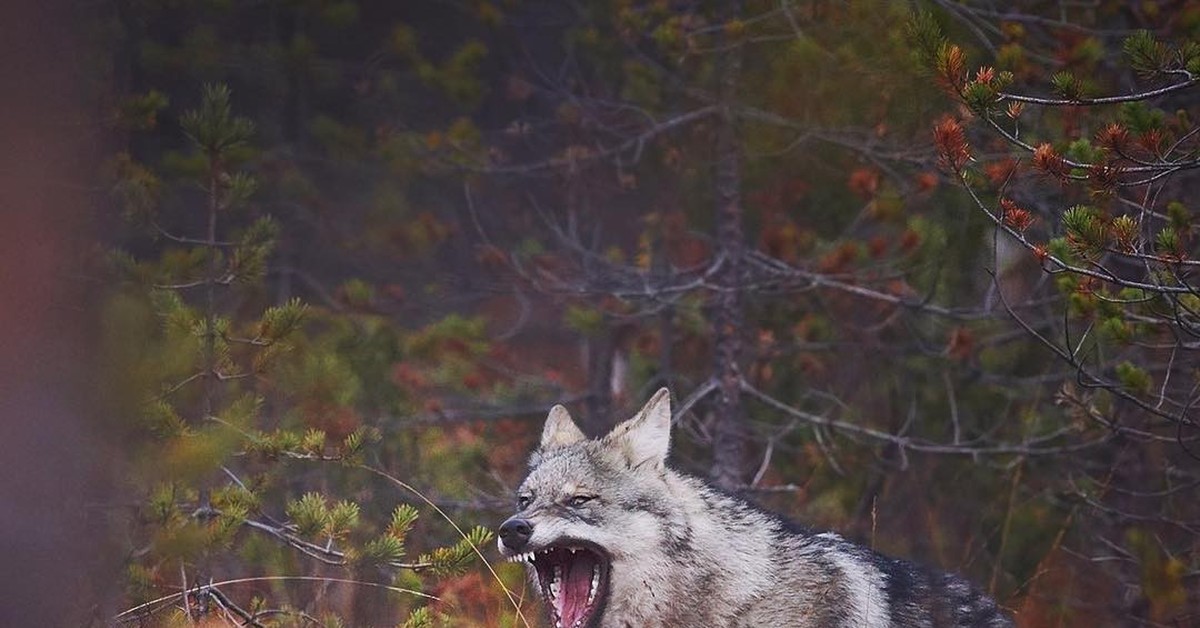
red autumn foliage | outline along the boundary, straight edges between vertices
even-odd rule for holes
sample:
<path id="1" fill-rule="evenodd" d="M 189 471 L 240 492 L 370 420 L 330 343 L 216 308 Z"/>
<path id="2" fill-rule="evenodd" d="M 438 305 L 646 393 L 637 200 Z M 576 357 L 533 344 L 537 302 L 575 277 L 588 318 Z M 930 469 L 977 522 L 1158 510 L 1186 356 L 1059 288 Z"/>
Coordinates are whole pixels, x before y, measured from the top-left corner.
<path id="1" fill-rule="evenodd" d="M 1166 137 L 1162 130 L 1158 129 L 1151 129 L 1141 135 L 1138 139 L 1140 146 L 1150 153 L 1157 156 L 1161 156 Z"/>
<path id="2" fill-rule="evenodd" d="M 853 171 L 849 177 L 847 185 L 850 190 L 863 199 L 870 199 L 876 194 L 879 184 L 879 173 L 875 168 L 862 167 Z"/>
<path id="3" fill-rule="evenodd" d="M 956 95 L 961 91 L 966 79 L 966 57 L 964 52 L 958 45 L 950 45 L 939 52 L 936 62 L 937 82 L 945 90 Z"/>
<path id="4" fill-rule="evenodd" d="M 469 572 L 461 576 L 443 579 L 436 582 L 431 591 L 436 597 L 436 601 L 430 606 L 440 613 L 446 613 L 458 617 L 483 618 L 487 620 L 486 624 L 469 624 L 473 625 L 499 625 L 501 617 L 496 607 L 495 595 L 492 583 L 477 572 Z M 529 610 L 524 611 L 532 616 L 536 611 Z"/>
<path id="5" fill-rule="evenodd" d="M 305 425 L 310 428 L 319 430 L 325 433 L 327 441 L 334 442 L 340 442 L 361 425 L 361 419 L 358 413 L 350 407 L 319 399 L 306 399 L 298 406 Z"/>
<path id="6" fill-rule="evenodd" d="M 938 186 L 938 177 L 936 173 L 927 171 L 919 173 L 916 177 L 917 192 L 926 192 L 932 190 Z"/>
<path id="7" fill-rule="evenodd" d="M 921 234 L 912 229 L 906 229 L 900 239 L 900 250 L 906 253 L 911 252 L 920 246 L 922 239 Z"/>
<path id="8" fill-rule="evenodd" d="M 811 234 L 807 234 L 792 220 L 780 212 L 772 212 L 764 217 L 764 224 L 760 237 L 760 246 L 765 252 L 774 257 L 793 263 L 798 262 L 801 254 L 812 240 Z"/>
<path id="9" fill-rule="evenodd" d="M 640 333 L 634 340 L 634 348 L 639 354 L 649 356 L 656 356 L 660 354 L 661 348 L 661 343 L 659 339 L 659 335 L 655 333 Z"/>
<path id="10" fill-rule="evenodd" d="M 934 141 L 939 157 L 939 166 L 956 173 L 960 172 L 971 156 L 969 146 L 966 140 L 964 130 L 960 122 L 953 117 L 945 116 L 934 126 Z"/>
<path id="11" fill-rule="evenodd" d="M 1033 167 L 1045 175 L 1062 180 L 1066 178 L 1070 170 L 1061 155 L 1059 155 L 1049 143 L 1042 143 L 1036 147 L 1033 157 Z"/>
<path id="12" fill-rule="evenodd" d="M 998 187 L 1005 184 L 1016 172 L 1018 168 L 1018 162 L 1011 158 L 1005 158 L 997 161 L 990 162 L 984 166 L 984 172 L 991 184 Z"/>
<path id="13" fill-rule="evenodd" d="M 440 348 L 445 354 L 459 356 L 468 356 L 471 350 L 469 346 L 463 339 L 456 337 L 450 337 L 443 339 L 440 343 Z"/>
<path id="14" fill-rule="evenodd" d="M 668 251 L 671 262 L 677 266 L 687 268 L 699 266 L 706 262 L 711 255 L 711 248 L 709 244 L 700 238 L 691 236 L 683 236 L 668 242 Z"/>
<path id="15" fill-rule="evenodd" d="M 684 212 L 676 210 L 662 212 L 661 228 L 663 236 L 667 249 L 667 255 L 673 265 L 685 268 L 695 267 L 704 263 L 709 257 L 711 253 L 710 244 L 705 240 L 695 235 L 689 227 L 688 218 Z"/>
<path id="16" fill-rule="evenodd" d="M 1088 173 L 1088 179 L 1092 189 L 1093 193 L 1104 194 L 1111 194 L 1115 192 L 1120 182 L 1120 176 L 1123 170 L 1118 166 L 1096 164 L 1089 168 Z"/>
<path id="17" fill-rule="evenodd" d="M 474 391 L 477 391 L 486 387 L 487 383 L 487 379 L 481 372 L 474 370 L 465 374 L 462 379 L 462 384 L 467 388 Z"/>
<path id="18" fill-rule="evenodd" d="M 907 281 L 900 279 L 896 279 L 887 283 L 886 288 L 886 292 L 894 296 L 910 298 L 914 297 L 918 294 Z"/>
<path id="19" fill-rule="evenodd" d="M 429 383 L 426 377 L 419 368 L 407 363 L 401 362 L 395 365 L 392 369 L 392 374 L 391 378 L 393 383 L 400 387 L 410 389 L 419 390 L 427 387 Z"/>
<path id="20" fill-rule="evenodd" d="M 1033 594 L 1022 597 L 1017 613 L 1022 626 L 1050 626 L 1063 624 L 1062 599 L 1094 599 L 1104 596 L 1110 584 L 1105 582 L 1104 571 L 1095 568 L 1095 564 L 1073 555 L 1069 551 L 1057 546 L 1051 548 L 1039 561 L 1035 571 L 1038 592 L 1054 591 L 1055 595 Z"/>
<path id="21" fill-rule="evenodd" d="M 1107 125 L 1097 133 L 1096 140 L 1097 145 L 1107 150 L 1119 153 L 1124 153 L 1127 149 L 1129 141 L 1129 133 L 1123 126 L 1114 122 Z"/>
<path id="22" fill-rule="evenodd" d="M 887 253 L 888 247 L 888 242 L 886 238 L 882 236 L 873 236 L 868 243 L 868 251 L 871 257 L 875 259 L 878 259 L 882 257 Z"/>
<path id="23" fill-rule="evenodd" d="M 751 193 L 749 197 L 753 204 L 762 206 L 769 209 L 783 209 L 799 201 L 808 193 L 811 186 L 806 180 L 798 177 L 789 177 Z"/>
<path id="24" fill-rule="evenodd" d="M 824 273 L 836 273 L 846 271 L 858 257 L 858 247 L 853 243 L 847 242 L 839 245 L 823 257 L 819 262 L 818 266 L 820 271 Z"/>
<path id="25" fill-rule="evenodd" d="M 975 346 L 975 340 L 973 334 L 965 326 L 959 326 L 952 330 L 946 346 L 945 353 L 950 359 L 961 362 L 968 360 L 974 352 Z"/>
<path id="26" fill-rule="evenodd" d="M 484 268 L 495 267 L 507 266 L 508 258 L 507 254 L 498 247 L 490 244 L 480 245 L 476 253 L 476 258 Z"/>
<path id="27" fill-rule="evenodd" d="M 1018 206 L 1015 202 L 1007 198 L 1001 198 L 1000 203 L 1002 210 L 1002 217 L 1004 224 L 1017 231 L 1023 233 L 1032 225 L 1035 219 L 1031 213 L 1027 210 Z"/>
<path id="28" fill-rule="evenodd" d="M 810 377 L 818 377 L 824 374 L 827 370 L 824 361 L 819 357 L 810 353 L 804 353 L 798 357 L 799 369 L 806 375 Z"/>

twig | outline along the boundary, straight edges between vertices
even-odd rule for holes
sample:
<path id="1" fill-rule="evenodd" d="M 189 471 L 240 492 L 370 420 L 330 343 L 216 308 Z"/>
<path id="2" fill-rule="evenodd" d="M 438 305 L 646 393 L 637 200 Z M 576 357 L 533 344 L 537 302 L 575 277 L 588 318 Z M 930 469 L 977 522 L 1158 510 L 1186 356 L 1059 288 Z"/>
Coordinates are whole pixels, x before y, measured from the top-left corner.
<path id="1" fill-rule="evenodd" d="M 357 464 L 356 467 L 382 477 L 416 496 L 424 502 L 452 526 L 462 539 L 470 545 L 474 553 L 481 559 L 496 582 L 500 585 L 522 624 L 527 628 L 531 627 L 514 595 L 499 576 L 490 562 L 457 523 L 435 503 L 415 488 L 383 470 L 364 464 Z"/>
<path id="2" fill-rule="evenodd" d="M 206 592 L 210 588 L 242 583 L 272 581 L 306 581 L 339 583 L 378 588 L 411 595 L 434 601 L 441 601 L 439 597 L 416 590 L 366 581 L 320 576 L 285 576 L 263 576 L 232 579 L 213 583 L 199 587 L 197 592 Z M 141 610 L 179 596 L 175 593 L 146 602 L 125 610 L 115 615 L 113 619 L 121 622 L 130 621 L 143 615 L 134 615 Z"/>

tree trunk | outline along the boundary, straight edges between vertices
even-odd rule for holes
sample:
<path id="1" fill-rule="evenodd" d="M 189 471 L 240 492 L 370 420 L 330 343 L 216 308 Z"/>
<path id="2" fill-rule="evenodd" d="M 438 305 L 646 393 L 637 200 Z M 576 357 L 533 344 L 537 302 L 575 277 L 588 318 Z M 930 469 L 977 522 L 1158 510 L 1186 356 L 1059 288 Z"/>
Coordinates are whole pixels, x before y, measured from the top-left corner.
<path id="1" fill-rule="evenodd" d="M 609 325 L 586 339 L 588 379 L 588 392 L 585 415 L 581 427 L 587 434 L 594 436 L 602 434 L 612 427 L 616 419 L 613 415 L 612 379 L 616 347 L 616 330 Z"/>
<path id="2" fill-rule="evenodd" d="M 658 314 L 659 358 L 658 372 L 657 376 L 660 384 L 672 390 L 675 395 L 673 368 L 674 359 L 673 352 L 675 307 L 666 304 Z M 654 239 L 651 269 L 654 285 L 665 286 L 670 279 L 672 271 L 667 249 L 667 238 L 664 224 L 665 218 L 659 224 Z"/>
<path id="3" fill-rule="evenodd" d="M 741 158 L 733 108 L 743 55 L 739 43 L 735 43 L 719 62 L 719 94 L 723 110 L 716 136 L 716 236 L 718 249 L 723 258 L 717 281 L 719 287 L 713 316 L 714 326 L 715 375 L 717 379 L 718 393 L 715 414 L 712 476 L 717 485 L 729 489 L 744 486 L 747 472 L 747 432 L 743 417 L 740 391 L 741 377 L 739 362 L 742 350 L 743 302 L 740 284 L 744 246 L 743 219 L 740 194 L 741 172 Z M 740 16 L 741 2 L 731 3 L 730 19 Z"/>

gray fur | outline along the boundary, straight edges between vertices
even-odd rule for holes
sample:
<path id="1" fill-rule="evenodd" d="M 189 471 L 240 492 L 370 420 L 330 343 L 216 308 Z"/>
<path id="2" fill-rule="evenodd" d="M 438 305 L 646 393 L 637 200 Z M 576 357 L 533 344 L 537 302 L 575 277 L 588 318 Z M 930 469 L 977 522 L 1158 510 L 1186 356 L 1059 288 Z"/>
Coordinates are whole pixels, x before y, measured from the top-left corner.
<path id="1" fill-rule="evenodd" d="M 636 415 L 599 440 L 587 440 L 560 405 L 550 412 L 539 449 L 532 455 L 529 473 L 517 493 L 531 500 L 515 515 L 534 525 L 526 550 L 537 550 L 569 539 L 591 543 L 605 550 L 611 559 L 607 604 L 594 626 L 605 628 L 794 626 L 798 627 L 883 626 L 1000 628 L 1013 625 L 991 600 L 957 576 L 935 573 L 876 553 L 831 533 L 817 533 L 795 526 L 666 466 L 671 414 L 667 389 L 663 389 Z M 580 493 L 594 498 L 574 507 L 568 501 Z M 509 557 L 515 554 L 501 542 L 500 551 Z"/>

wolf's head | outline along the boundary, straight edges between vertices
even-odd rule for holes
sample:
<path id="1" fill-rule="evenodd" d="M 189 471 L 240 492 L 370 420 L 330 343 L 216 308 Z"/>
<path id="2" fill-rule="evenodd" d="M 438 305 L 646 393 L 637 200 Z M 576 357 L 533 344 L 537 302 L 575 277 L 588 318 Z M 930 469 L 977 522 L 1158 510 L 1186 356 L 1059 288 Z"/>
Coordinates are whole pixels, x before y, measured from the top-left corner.
<path id="1" fill-rule="evenodd" d="M 517 513 L 499 527 L 499 549 L 507 559 L 526 562 L 556 626 L 581 628 L 599 625 L 615 578 L 651 552 L 661 552 L 664 527 L 672 517 L 666 504 L 666 468 L 671 418 L 669 391 L 659 390 L 641 411 L 600 439 L 588 440 L 561 405 L 552 408 L 546 421 L 538 449 L 530 459 L 530 472 L 517 491 Z"/>

